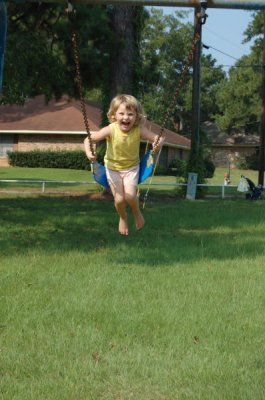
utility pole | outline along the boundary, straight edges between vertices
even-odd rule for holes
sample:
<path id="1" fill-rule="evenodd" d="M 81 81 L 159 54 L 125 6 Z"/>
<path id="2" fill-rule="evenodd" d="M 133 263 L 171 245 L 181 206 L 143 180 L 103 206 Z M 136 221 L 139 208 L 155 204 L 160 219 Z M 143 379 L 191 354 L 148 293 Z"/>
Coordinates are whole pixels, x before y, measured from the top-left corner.
<path id="1" fill-rule="evenodd" d="M 261 86 L 262 94 L 262 109 L 261 114 L 260 135 L 260 140 L 259 161 L 259 170 L 258 183 L 263 186 L 264 186 L 264 177 L 265 155 L 265 11 L 263 11 L 263 31 L 264 35 L 263 44 L 263 56 L 262 77 L 262 88 Z"/>
<path id="2" fill-rule="evenodd" d="M 7 18 L 6 7 L 5 2 L 4 2 L 0 0 L 0 96 L 2 92 L 3 73 L 4 67 L 4 55 L 6 40 L 7 22 Z"/>
<path id="3" fill-rule="evenodd" d="M 207 2 L 201 2 L 201 8 L 196 7 L 194 11 L 194 37 L 197 33 L 200 39 L 197 41 L 194 53 L 193 62 L 193 73 L 192 96 L 192 109 L 191 144 L 191 156 L 198 156 L 199 152 L 200 142 L 200 95 L 201 61 L 201 52 L 202 42 L 201 38 L 202 34 L 202 26 L 205 22 L 207 17 L 206 10 Z"/>

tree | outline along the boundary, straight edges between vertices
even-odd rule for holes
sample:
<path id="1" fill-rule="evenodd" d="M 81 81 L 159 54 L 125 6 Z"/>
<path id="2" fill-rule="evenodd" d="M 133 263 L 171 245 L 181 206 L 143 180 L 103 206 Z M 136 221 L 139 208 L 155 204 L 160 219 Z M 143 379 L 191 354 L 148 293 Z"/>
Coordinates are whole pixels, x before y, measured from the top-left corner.
<path id="1" fill-rule="evenodd" d="M 108 13 L 110 21 L 110 29 L 111 33 L 109 45 L 109 61 L 104 80 L 103 94 L 102 98 L 103 102 L 103 114 L 105 116 L 111 99 L 118 94 L 124 93 L 128 93 L 138 97 L 139 91 L 139 76 L 142 66 L 139 48 L 140 44 L 143 21 L 146 14 L 142 6 L 114 5 L 116 6 L 108 6 Z M 105 123 L 108 121 L 105 117 Z"/>
<path id="2" fill-rule="evenodd" d="M 143 61 L 143 71 L 144 73 L 142 81 L 143 95 L 143 102 L 149 118 L 161 124 L 163 123 L 167 109 L 172 102 L 174 94 L 177 88 L 181 74 L 187 59 L 188 54 L 192 46 L 193 40 L 194 27 L 189 23 L 183 22 L 187 12 L 179 11 L 172 15 L 163 15 L 163 10 L 151 9 L 149 18 L 146 23 L 143 33 L 143 38 L 141 46 Z M 210 119 L 218 110 L 215 99 L 218 84 L 225 76 L 221 68 L 214 65 L 216 61 L 209 56 L 202 56 L 201 91 L 201 107 L 203 120 Z M 191 129 L 190 125 L 192 110 L 192 71 L 189 71 L 185 83 L 180 91 L 174 111 L 167 123 L 167 127 L 185 134 L 189 136 Z"/>
<path id="3" fill-rule="evenodd" d="M 216 60 L 210 55 L 206 56 L 202 55 L 201 60 L 201 72 L 200 93 L 200 117 L 201 123 L 205 121 L 213 121 L 214 115 L 219 114 L 220 110 L 217 100 L 218 93 L 220 84 L 225 80 L 225 73 L 220 66 L 215 66 Z M 193 81 L 189 80 L 186 91 L 184 93 L 183 106 L 183 110 L 184 130 L 190 132 L 191 130 L 192 102 L 192 82 Z"/>
<path id="4" fill-rule="evenodd" d="M 182 69 L 185 58 L 189 50 L 187 43 L 191 44 L 192 38 L 192 27 L 188 24 L 184 24 L 181 20 L 185 17 L 186 13 L 182 12 L 177 12 L 173 15 L 164 15 L 161 9 L 151 8 L 149 17 L 145 22 L 145 26 L 143 32 L 141 46 L 141 52 L 143 60 L 143 72 L 141 81 L 142 91 L 142 100 L 148 117 L 158 123 L 162 124 L 166 110 L 172 100 L 172 96 Z M 178 104 L 179 109 L 181 110 L 182 101 L 180 96 Z M 171 119 L 171 125 L 174 125 L 174 120 Z"/>
<path id="5" fill-rule="evenodd" d="M 110 56 L 110 96 L 113 97 L 118 93 L 133 93 L 137 92 L 136 81 L 135 77 L 139 61 L 139 43 L 140 39 L 142 7 L 127 6 L 121 5 L 123 6 L 113 6 L 111 13 L 111 24 L 113 33 Z"/>
<path id="6" fill-rule="evenodd" d="M 243 132 L 247 134 L 252 134 L 257 133 L 259 127 L 261 100 L 262 65 L 263 39 L 262 35 L 263 31 L 263 22 L 262 11 L 253 13 L 253 19 L 245 32 L 245 37 L 244 42 L 248 41 L 255 38 L 250 55 L 244 56 L 230 69 L 227 77 L 224 81 L 220 83 L 217 96 L 217 102 L 221 112 L 215 114 L 214 118 L 220 129 L 225 130 L 229 133 L 239 132 Z"/>
<path id="7" fill-rule="evenodd" d="M 228 78 L 220 84 L 217 96 L 217 102 L 222 113 L 215 116 L 215 120 L 220 129 L 228 132 L 226 133 L 244 132 L 247 134 L 255 133 L 257 131 L 258 123 L 260 116 L 260 95 L 259 91 L 260 85 L 260 73 L 259 68 L 251 67 L 257 64 L 252 55 L 242 57 L 240 61 L 234 67 L 230 69 Z M 250 66 L 245 68 L 243 65 Z"/>
<path id="8" fill-rule="evenodd" d="M 103 115 L 105 115 L 111 98 L 118 93 L 127 92 L 138 96 L 139 90 L 139 76 L 141 69 L 141 61 L 139 52 L 142 24 L 145 12 L 143 7 L 121 6 L 92 6 L 79 4 L 75 5 L 75 12 L 70 13 L 69 21 L 64 5 L 41 4 L 18 4 L 8 3 L 9 27 L 6 54 L 4 92 L 2 103 L 24 102 L 25 97 L 31 97 L 40 94 L 45 94 L 47 102 L 51 97 L 60 98 L 62 94 L 67 94 L 73 97 L 79 97 L 78 88 L 75 81 L 75 65 L 71 40 L 71 32 L 73 28 L 77 32 L 82 80 L 86 93 L 97 91 L 100 95 L 103 105 Z"/>
<path id="9" fill-rule="evenodd" d="M 7 44 L 5 58 L 5 69 L 4 94 L 2 102 L 14 102 L 23 101 L 25 97 L 40 94 L 45 94 L 47 100 L 53 96 L 58 98 L 64 93 L 74 96 L 78 94 L 74 80 L 74 64 L 71 46 L 71 29 L 65 9 L 65 5 L 59 5 L 28 3 L 18 4 L 8 3 L 8 14 L 9 18 Z M 88 89 L 100 86 L 108 63 L 108 47 L 110 35 L 109 18 L 105 6 L 91 6 L 77 5 L 76 9 L 75 28 L 78 33 L 82 71 L 84 85 Z"/>

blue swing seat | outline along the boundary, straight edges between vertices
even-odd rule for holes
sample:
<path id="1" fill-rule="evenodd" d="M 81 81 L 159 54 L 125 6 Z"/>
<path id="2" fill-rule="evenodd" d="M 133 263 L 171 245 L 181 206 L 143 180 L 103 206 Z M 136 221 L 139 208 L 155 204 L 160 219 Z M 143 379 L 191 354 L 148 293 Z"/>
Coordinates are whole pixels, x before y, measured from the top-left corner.
<path id="1" fill-rule="evenodd" d="M 138 182 L 139 184 L 142 183 L 148 178 L 152 175 L 154 167 L 154 159 L 151 150 L 149 150 L 149 151 L 145 153 L 143 157 L 141 159 L 140 163 L 139 178 Z"/>
<path id="2" fill-rule="evenodd" d="M 92 162 L 94 163 L 91 163 L 92 171 L 94 179 L 94 180 L 102 186 L 106 188 L 109 188 L 109 184 L 107 180 L 105 166 L 96 161 Z"/>
<path id="3" fill-rule="evenodd" d="M 154 160 L 151 151 L 147 151 L 141 159 L 140 164 L 139 174 L 139 178 L 138 183 L 140 184 L 144 182 L 148 177 L 150 177 L 153 172 L 154 166 Z M 107 180 L 105 166 L 96 161 L 92 163 L 91 162 L 93 176 L 94 176 L 95 181 L 105 188 L 109 188 L 109 184 Z"/>

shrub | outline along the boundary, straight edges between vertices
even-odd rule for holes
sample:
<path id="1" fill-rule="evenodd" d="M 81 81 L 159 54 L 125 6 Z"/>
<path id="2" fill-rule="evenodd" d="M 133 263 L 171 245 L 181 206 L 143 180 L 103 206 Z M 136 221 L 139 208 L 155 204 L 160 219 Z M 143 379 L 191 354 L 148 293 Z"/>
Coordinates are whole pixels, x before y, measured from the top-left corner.
<path id="1" fill-rule="evenodd" d="M 259 160 L 257 154 L 253 153 L 249 155 L 247 155 L 244 157 L 239 157 L 236 162 L 236 164 L 237 168 L 242 169 L 258 170 L 259 168 Z"/>
<path id="2" fill-rule="evenodd" d="M 211 161 L 213 160 L 208 159 L 204 159 L 205 171 L 205 178 L 212 178 L 214 175 L 215 170 L 215 166 L 213 162 Z"/>
<path id="3" fill-rule="evenodd" d="M 166 170 L 166 168 L 162 166 L 158 166 L 156 170 L 156 175 L 172 175 L 178 177 L 186 177 L 188 172 L 191 172 L 187 170 L 188 166 L 188 161 L 176 158 L 170 162 L 169 166 Z M 213 162 L 209 159 L 206 159 L 202 161 L 202 173 L 205 179 L 206 178 L 212 178 L 214 174 L 215 170 L 215 167 Z"/>
<path id="4" fill-rule="evenodd" d="M 173 175 L 180 177 L 184 177 L 186 173 L 187 165 L 187 161 L 179 159 L 176 158 L 170 162 L 168 169 L 168 174 Z"/>
<path id="5" fill-rule="evenodd" d="M 9 165 L 14 166 L 23 167 L 42 168 L 60 168 L 69 169 L 90 170 L 90 163 L 83 151 L 35 151 L 19 152 L 21 151 L 8 152 Z"/>
<path id="6" fill-rule="evenodd" d="M 156 169 L 155 170 L 155 175 L 167 175 L 167 168 L 165 166 L 161 165 L 157 165 Z"/>
<path id="7" fill-rule="evenodd" d="M 104 158 L 106 151 L 106 144 L 104 143 L 100 144 L 97 147 L 96 154 L 97 152 L 97 161 L 100 163 L 104 163 Z"/>

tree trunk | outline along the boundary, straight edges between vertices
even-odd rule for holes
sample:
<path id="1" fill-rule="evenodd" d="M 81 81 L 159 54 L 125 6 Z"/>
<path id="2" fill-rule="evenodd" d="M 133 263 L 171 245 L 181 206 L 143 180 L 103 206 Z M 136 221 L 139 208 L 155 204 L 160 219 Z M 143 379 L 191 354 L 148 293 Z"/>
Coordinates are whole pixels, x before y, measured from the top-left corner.
<path id="1" fill-rule="evenodd" d="M 114 38 L 113 49 L 110 61 L 110 97 L 112 98 L 118 94 L 125 93 L 130 94 L 134 94 L 134 63 L 137 62 L 136 57 L 138 53 L 138 49 L 136 40 L 137 34 L 136 35 L 135 21 L 137 17 L 137 8 L 132 6 L 123 5 L 121 6 L 118 5 L 113 7 L 113 30 Z"/>

